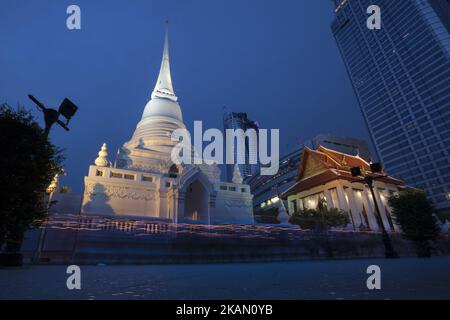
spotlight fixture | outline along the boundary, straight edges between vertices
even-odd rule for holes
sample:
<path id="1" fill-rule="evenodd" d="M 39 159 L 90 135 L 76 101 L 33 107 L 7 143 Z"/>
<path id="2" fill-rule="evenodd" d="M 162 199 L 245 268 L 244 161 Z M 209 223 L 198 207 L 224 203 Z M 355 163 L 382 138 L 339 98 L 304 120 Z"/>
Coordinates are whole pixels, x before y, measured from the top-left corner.
<path id="1" fill-rule="evenodd" d="M 357 177 L 362 175 L 361 168 L 359 167 L 352 167 L 351 169 L 351 173 L 353 177 Z"/>

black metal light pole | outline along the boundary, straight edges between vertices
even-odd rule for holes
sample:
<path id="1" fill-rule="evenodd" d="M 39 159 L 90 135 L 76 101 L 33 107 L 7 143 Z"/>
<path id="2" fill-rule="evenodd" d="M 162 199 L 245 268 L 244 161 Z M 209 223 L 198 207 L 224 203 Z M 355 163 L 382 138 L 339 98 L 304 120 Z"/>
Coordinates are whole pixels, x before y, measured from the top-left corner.
<path id="1" fill-rule="evenodd" d="M 47 138 L 51 128 L 55 123 L 57 123 L 68 132 L 70 130 L 67 126 L 71 118 L 76 112 L 78 108 L 75 104 L 72 103 L 69 99 L 65 98 L 61 104 L 58 111 L 54 109 L 48 108 L 42 103 L 33 96 L 28 94 L 28 96 L 37 106 L 44 114 L 45 128 L 44 133 Z M 66 123 L 65 123 L 58 119 L 61 114 L 66 118 Z"/>
<path id="2" fill-rule="evenodd" d="M 385 258 L 398 258 L 398 254 L 394 249 L 389 235 L 385 227 L 382 219 L 377 201 L 375 195 L 373 187 L 373 181 L 377 179 L 385 178 L 387 176 L 380 176 L 376 177 L 367 175 L 361 180 L 355 181 L 353 182 L 364 182 L 369 188 L 372 196 L 375 209 L 375 214 L 377 222 L 380 227 L 382 231 L 382 237 L 384 245 L 385 251 Z M 360 167 L 352 167 L 351 170 L 352 176 L 356 177 L 358 176 L 362 176 L 361 169 Z M 371 164 L 371 171 L 374 173 L 381 172 L 381 164 L 377 163 L 373 163 L 375 164 Z"/>
<path id="3" fill-rule="evenodd" d="M 44 132 L 45 137 L 48 138 L 49 133 L 52 126 L 57 122 L 61 127 L 67 131 L 69 131 L 68 125 L 70 120 L 74 115 L 78 108 L 75 104 L 70 101 L 69 99 L 65 98 L 61 104 L 58 111 L 54 109 L 48 108 L 42 103 L 33 96 L 29 94 L 28 96 L 37 106 L 44 114 L 45 127 Z M 47 220 L 46 220 L 43 227 L 40 233 L 37 248 L 33 258 L 34 261 L 38 263 L 40 259 L 41 252 L 43 247 L 45 237 Z M 66 118 L 65 123 L 59 119 L 60 114 Z M 51 194 L 49 197 L 49 203 L 50 201 Z"/>

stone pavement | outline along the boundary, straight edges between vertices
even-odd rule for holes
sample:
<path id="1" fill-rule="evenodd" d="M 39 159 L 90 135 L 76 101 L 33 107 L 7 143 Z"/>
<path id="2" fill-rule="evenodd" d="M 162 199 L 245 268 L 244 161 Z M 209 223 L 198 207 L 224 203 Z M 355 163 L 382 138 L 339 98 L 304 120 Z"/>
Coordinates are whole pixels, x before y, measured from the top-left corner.
<path id="1" fill-rule="evenodd" d="M 450 257 L 436 257 L 431 259 L 422 259 L 408 258 L 393 260 L 375 259 L 284 262 L 264 263 L 165 265 L 101 266 L 81 266 L 81 290 L 68 290 L 66 286 L 66 266 L 28 266 L 18 269 L 0 268 L 0 299 L 432 299 L 450 299 Z M 371 291 L 366 288 L 367 268 L 371 264 L 379 265 L 381 269 L 381 290 Z"/>

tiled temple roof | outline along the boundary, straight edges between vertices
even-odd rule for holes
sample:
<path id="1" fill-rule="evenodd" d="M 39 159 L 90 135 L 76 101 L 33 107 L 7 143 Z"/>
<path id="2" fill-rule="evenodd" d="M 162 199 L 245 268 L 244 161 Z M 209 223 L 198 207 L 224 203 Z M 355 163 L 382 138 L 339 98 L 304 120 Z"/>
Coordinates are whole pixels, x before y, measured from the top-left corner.
<path id="1" fill-rule="evenodd" d="M 343 179 L 351 182 L 355 182 L 362 179 L 359 177 L 353 177 L 350 170 L 353 167 L 359 167 L 369 175 L 376 177 L 386 176 L 379 179 L 380 181 L 400 186 L 404 185 L 403 181 L 387 175 L 383 172 L 379 173 L 372 173 L 370 170 L 370 164 L 359 156 L 355 156 L 336 151 L 320 146 L 315 150 L 306 147 L 304 148 L 301 161 L 299 165 L 299 170 L 296 184 L 282 194 L 281 197 L 285 199 L 289 196 L 315 187 L 329 182 L 335 180 Z M 307 174 L 306 167 L 311 157 L 318 169 L 312 174 Z"/>

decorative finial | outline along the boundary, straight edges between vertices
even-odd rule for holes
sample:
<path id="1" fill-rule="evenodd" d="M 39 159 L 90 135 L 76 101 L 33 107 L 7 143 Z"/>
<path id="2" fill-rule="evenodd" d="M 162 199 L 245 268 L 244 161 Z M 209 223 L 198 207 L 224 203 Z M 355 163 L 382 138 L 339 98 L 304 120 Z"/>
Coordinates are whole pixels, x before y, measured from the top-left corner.
<path id="1" fill-rule="evenodd" d="M 234 169 L 233 175 L 232 182 L 236 184 L 242 184 L 243 180 L 243 179 L 238 166 L 239 165 L 235 164 Z"/>
<path id="2" fill-rule="evenodd" d="M 95 165 L 101 167 L 108 167 L 112 165 L 108 159 L 108 154 L 107 147 L 106 143 L 104 143 L 101 148 L 101 149 L 98 154 L 98 158 L 95 161 Z"/>
<path id="3" fill-rule="evenodd" d="M 169 47 L 169 39 L 168 20 L 166 20 L 165 30 L 164 45 L 162 60 L 159 75 L 154 89 L 152 93 L 152 99 L 156 97 L 164 98 L 176 101 L 178 100 L 174 92 L 171 76 L 170 68 Z"/>

